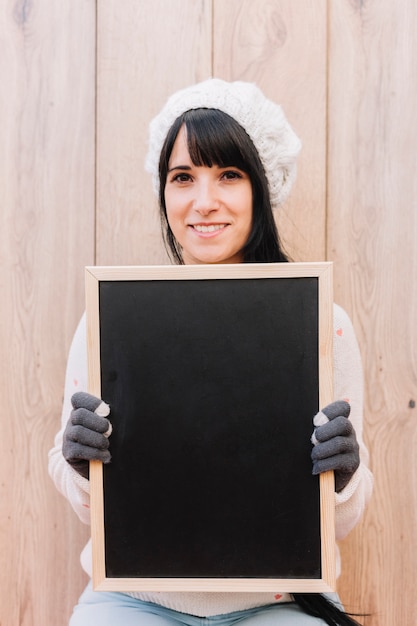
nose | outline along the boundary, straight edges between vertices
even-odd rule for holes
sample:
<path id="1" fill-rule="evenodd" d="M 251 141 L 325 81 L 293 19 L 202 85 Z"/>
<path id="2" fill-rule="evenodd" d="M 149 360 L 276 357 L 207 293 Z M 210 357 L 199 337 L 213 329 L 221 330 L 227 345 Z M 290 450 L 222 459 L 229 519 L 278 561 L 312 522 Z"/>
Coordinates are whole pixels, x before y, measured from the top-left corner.
<path id="1" fill-rule="evenodd" d="M 195 190 L 195 196 L 193 206 L 194 210 L 200 214 L 206 216 L 212 212 L 219 209 L 219 199 L 216 190 L 215 184 L 209 181 L 200 181 Z"/>

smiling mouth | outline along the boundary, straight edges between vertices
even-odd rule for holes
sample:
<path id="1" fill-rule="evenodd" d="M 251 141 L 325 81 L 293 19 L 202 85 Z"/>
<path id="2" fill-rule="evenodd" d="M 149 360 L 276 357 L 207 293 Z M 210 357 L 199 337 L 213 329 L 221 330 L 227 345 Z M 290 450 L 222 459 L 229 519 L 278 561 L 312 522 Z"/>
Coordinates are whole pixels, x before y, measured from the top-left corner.
<path id="1" fill-rule="evenodd" d="M 193 225 L 193 227 L 197 232 L 204 233 L 210 233 L 218 231 L 223 229 L 228 225 L 226 224 L 219 224 L 203 225 L 195 224 L 197 225 Z"/>

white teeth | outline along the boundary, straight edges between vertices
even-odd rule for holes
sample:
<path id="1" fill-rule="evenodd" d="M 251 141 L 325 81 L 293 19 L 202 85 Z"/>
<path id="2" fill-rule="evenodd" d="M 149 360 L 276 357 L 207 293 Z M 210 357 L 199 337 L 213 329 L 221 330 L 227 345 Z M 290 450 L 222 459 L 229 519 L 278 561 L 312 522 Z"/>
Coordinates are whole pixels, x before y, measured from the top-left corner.
<path id="1" fill-rule="evenodd" d="M 217 224 L 215 225 L 211 225 L 207 226 L 203 225 L 193 225 L 196 231 L 204 233 L 217 231 L 223 229 L 225 226 L 225 224 Z"/>

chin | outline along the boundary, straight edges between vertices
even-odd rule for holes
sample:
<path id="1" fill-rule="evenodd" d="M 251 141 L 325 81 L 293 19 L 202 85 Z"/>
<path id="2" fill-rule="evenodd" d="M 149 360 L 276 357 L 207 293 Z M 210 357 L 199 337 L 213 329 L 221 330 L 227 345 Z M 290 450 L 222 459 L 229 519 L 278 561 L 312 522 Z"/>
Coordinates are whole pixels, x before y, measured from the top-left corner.
<path id="1" fill-rule="evenodd" d="M 237 264 L 243 262 L 243 256 L 239 251 L 235 252 L 234 250 L 229 251 L 201 250 L 190 251 L 185 254 L 183 248 L 183 258 L 185 264 Z"/>
<path id="2" fill-rule="evenodd" d="M 184 257 L 184 262 L 187 264 L 208 264 L 206 265 L 217 264 L 239 263 L 243 262 L 236 257 L 230 257 L 223 255 L 192 255 L 194 256 Z"/>

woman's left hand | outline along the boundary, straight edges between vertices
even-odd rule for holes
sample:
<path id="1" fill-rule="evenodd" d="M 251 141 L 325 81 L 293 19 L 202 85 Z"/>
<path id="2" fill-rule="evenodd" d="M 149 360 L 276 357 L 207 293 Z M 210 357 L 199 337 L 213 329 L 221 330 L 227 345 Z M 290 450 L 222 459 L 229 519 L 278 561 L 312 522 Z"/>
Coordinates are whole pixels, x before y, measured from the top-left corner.
<path id="1" fill-rule="evenodd" d="M 313 448 L 311 456 L 313 463 L 313 474 L 316 475 L 332 469 L 335 473 L 335 486 L 336 492 L 340 492 L 348 483 L 359 466 L 360 461 L 359 452 L 359 447 L 354 429 L 348 418 L 350 413 L 350 405 L 344 401 L 337 401 L 328 405 L 315 416 L 313 421 L 315 428 L 312 437 Z"/>

